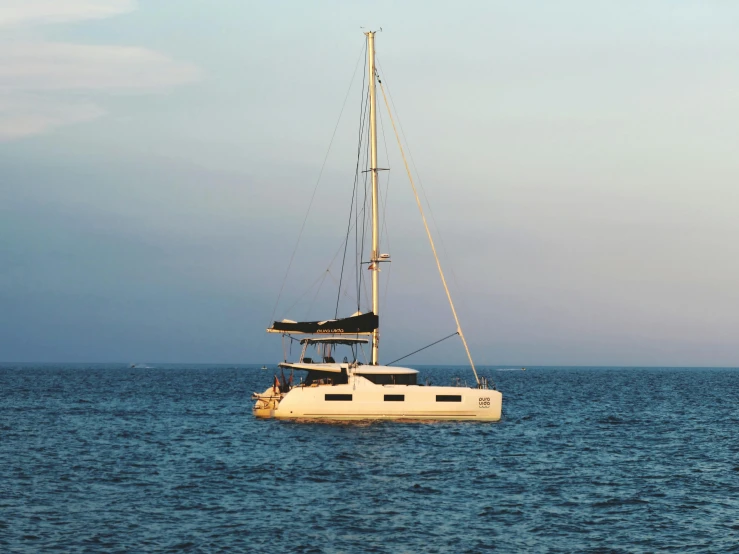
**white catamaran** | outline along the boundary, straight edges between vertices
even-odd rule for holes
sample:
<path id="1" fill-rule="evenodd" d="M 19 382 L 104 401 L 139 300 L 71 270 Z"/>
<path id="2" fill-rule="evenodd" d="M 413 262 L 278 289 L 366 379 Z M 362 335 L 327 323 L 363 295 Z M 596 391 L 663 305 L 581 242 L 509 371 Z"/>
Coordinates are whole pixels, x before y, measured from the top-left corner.
<path id="1" fill-rule="evenodd" d="M 369 121 L 372 239 L 368 268 L 371 272 L 372 292 L 372 311 L 364 313 L 358 312 L 349 317 L 322 321 L 298 322 L 289 320 L 275 321 L 267 331 L 291 337 L 296 334 L 315 335 L 299 341 L 302 347 L 298 362 L 280 362 L 279 368 L 308 372 L 301 384 L 293 384 L 291 375 L 290 380 L 274 378 L 274 384 L 261 393 L 254 393 L 254 415 L 261 418 L 348 420 L 470 420 L 497 421 L 501 418 L 502 394 L 489 386 L 485 378 L 478 376 L 457 316 L 415 186 L 398 137 L 402 155 L 454 318 L 474 375 L 476 387 L 423 385 L 417 382 L 418 370 L 379 364 L 379 264 L 389 260 L 388 254 L 380 254 L 379 198 L 377 153 L 376 102 L 376 84 L 379 83 L 397 138 L 397 132 L 375 65 L 374 32 L 366 32 L 369 88 Z M 363 345 L 371 342 L 371 358 L 368 363 L 361 363 L 359 355 Z M 333 357 L 340 348 L 348 353 L 339 363 Z"/>

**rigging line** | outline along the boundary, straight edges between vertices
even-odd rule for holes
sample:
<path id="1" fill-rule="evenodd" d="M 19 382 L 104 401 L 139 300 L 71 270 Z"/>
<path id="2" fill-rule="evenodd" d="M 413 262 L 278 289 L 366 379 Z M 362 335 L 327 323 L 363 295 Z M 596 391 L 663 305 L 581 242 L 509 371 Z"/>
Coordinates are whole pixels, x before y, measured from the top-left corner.
<path id="1" fill-rule="evenodd" d="M 341 297 L 341 290 L 345 265 L 349 236 L 352 227 L 351 220 L 353 213 L 354 199 L 356 188 L 356 179 L 354 185 L 352 192 L 352 196 L 350 206 L 350 210 L 346 235 L 344 242 L 344 253 L 342 259 L 340 278 L 338 284 L 337 296 L 335 310 L 335 319 L 338 315 L 339 302 Z"/>
<path id="2" fill-rule="evenodd" d="M 329 276 L 335 284 L 339 283 L 332 273 L 328 270 L 327 270 Z M 350 295 L 348 291 L 345 290 L 343 294 L 343 296 L 344 296 L 353 300 L 355 299 Z"/>
<path id="3" fill-rule="evenodd" d="M 361 211 L 361 221 L 359 213 L 357 213 L 357 219 L 355 227 L 355 252 L 354 256 L 355 282 L 357 305 L 357 310 L 360 310 L 361 294 L 361 284 L 363 276 L 361 271 L 362 251 L 362 242 L 361 237 L 363 233 L 363 221 L 364 215 Z M 360 212 L 359 195 L 358 193 L 357 198 L 357 212 Z"/>
<path id="4" fill-rule="evenodd" d="M 313 299 L 307 310 L 305 320 L 308 321 L 309 319 L 310 313 L 315 302 L 325 281 L 326 276 L 330 275 L 330 271 L 327 269 L 324 273 L 323 278 L 320 283 Z"/>
<path id="5" fill-rule="evenodd" d="M 362 204 L 361 233 L 361 239 L 355 249 L 355 253 L 357 257 L 355 264 L 357 275 L 357 310 L 361 312 L 361 301 L 362 285 L 364 277 L 361 264 L 364 248 L 364 244 L 366 233 L 366 214 L 368 173 L 363 171 L 363 178 L 364 198 Z M 369 137 L 370 133 L 370 129 L 367 121 L 365 121 L 366 139 L 364 143 L 363 159 L 361 167 L 366 168 L 368 164 L 370 141 Z M 367 91 L 368 102 L 366 106 L 369 106 L 369 85 Z M 359 214 L 359 195 L 357 195 L 357 201 L 358 205 L 357 209 Z M 355 231 L 359 233 L 359 220 Z M 369 120 L 369 114 L 365 112 L 365 117 Z"/>
<path id="6" fill-rule="evenodd" d="M 367 231 L 371 230 L 372 222 L 372 211 L 366 209 L 369 202 L 366 198 L 365 203 L 365 216 L 363 230 L 363 239 L 362 244 L 364 245 L 366 234 L 372 234 Z M 361 282 L 363 287 L 365 297 L 367 302 L 371 302 L 371 292 L 367 288 L 369 279 L 366 278 L 366 274 L 362 271 L 363 278 Z M 366 182 L 365 189 L 371 191 L 371 183 Z M 369 303 L 368 305 L 369 311 L 372 311 Z M 360 263 L 359 267 L 361 272 L 362 267 Z M 370 181 L 367 176 L 367 181 Z M 369 175 L 368 171 L 367 175 Z"/>
<path id="7" fill-rule="evenodd" d="M 326 165 L 327 160 L 343 114 L 359 64 L 362 57 L 362 52 L 366 49 L 366 44 L 360 51 L 350 83 L 341 110 L 331 137 L 328 149 L 325 156 L 315 185 L 311 197 L 306 214 L 302 223 L 300 231 L 287 268 L 272 314 L 271 320 L 273 322 L 284 288 L 286 282 L 306 224 L 317 190 L 319 184 Z"/>
<path id="8" fill-rule="evenodd" d="M 354 258 L 355 280 L 355 284 L 357 295 L 357 311 L 360 311 L 359 301 L 359 294 L 360 286 L 359 281 L 361 277 L 360 271 L 361 267 L 359 264 L 362 259 L 358 259 L 359 245 L 359 194 L 357 194 L 355 198 L 356 207 L 355 212 L 355 224 L 354 228 L 355 234 L 354 240 L 355 244 Z M 357 173 L 357 183 L 359 178 Z"/>
<path id="9" fill-rule="evenodd" d="M 389 287 L 390 278 L 392 271 L 392 263 L 387 264 L 387 270 L 385 282 L 384 293 L 382 303 L 383 311 L 387 304 L 387 299 Z"/>
<path id="10" fill-rule="evenodd" d="M 446 250 L 443 243 L 443 237 L 442 237 L 435 219 L 430 202 L 429 202 L 427 194 L 415 162 L 410 146 L 408 146 L 408 153 L 415 172 L 418 178 L 420 188 L 422 192 L 433 223 L 437 234 L 446 254 Z M 407 146 L 410 142 L 408 141 L 403 128 L 401 120 L 396 107 L 388 84 L 388 95 L 393 108 L 396 114 L 403 139 Z M 382 69 L 377 61 L 378 68 Z"/>
<path id="11" fill-rule="evenodd" d="M 393 361 L 386 364 L 388 366 L 413 355 L 419 352 L 437 344 L 460 333 L 455 332 L 424 347 L 419 349 Z"/>
<path id="12" fill-rule="evenodd" d="M 387 264 L 388 269 L 386 274 L 387 276 L 384 281 L 384 285 L 382 289 L 381 310 L 384 310 L 388 294 L 389 286 L 390 269 L 392 268 L 392 263 Z M 389 236 L 387 231 L 386 220 L 383 216 L 383 222 L 385 229 L 384 239 L 387 244 L 387 251 L 391 251 L 390 246 Z M 379 200 L 381 204 L 385 204 L 387 200 L 384 200 L 385 196 L 383 196 L 381 189 L 378 189 Z"/>
<path id="13" fill-rule="evenodd" d="M 360 208 L 360 196 L 358 192 L 356 200 L 357 205 L 355 215 L 355 262 L 356 280 L 357 310 L 360 311 L 361 293 L 361 281 L 363 276 L 361 272 L 362 250 L 363 250 L 364 228 L 365 207 L 366 197 L 366 174 L 363 174 L 362 189 L 364 193 L 364 199 Z M 366 144 L 363 150 L 363 154 L 366 154 Z M 365 160 L 362 160 L 361 167 L 364 167 Z M 361 230 L 361 239 L 360 236 L 360 228 Z"/>
<path id="14" fill-rule="evenodd" d="M 391 173 L 388 169 L 387 174 L 387 178 L 385 190 L 385 194 L 383 198 L 383 207 L 382 211 L 383 215 L 383 227 L 385 230 L 385 236 L 389 251 L 390 248 L 389 239 L 387 231 L 387 201 L 389 190 L 389 185 Z M 390 163 L 387 144 L 384 130 L 384 126 L 381 109 L 379 112 L 380 116 L 380 126 L 382 134 L 387 164 L 389 168 Z"/>
<path id="15" fill-rule="evenodd" d="M 298 298 L 285 312 L 288 313 L 301 301 L 304 296 L 310 292 L 314 288 L 321 278 L 325 278 L 325 272 L 330 271 L 330 267 L 331 267 L 341 251 L 344 246 L 344 241 L 342 241 L 339 246 L 337 250 L 329 263 L 326 269 L 320 273 L 318 277 Z"/>
<path id="16" fill-rule="evenodd" d="M 420 188 L 422 192 L 437 236 L 441 245 L 444 256 L 446 260 L 450 259 L 442 233 L 433 213 L 432 207 L 427 195 L 426 190 L 416 164 L 406 136 L 403 129 L 401 120 L 396 107 L 386 79 L 385 84 L 387 87 L 387 92 L 392 106 L 396 114 L 403 139 L 408 147 L 408 153 L 415 173 L 418 179 Z M 454 264 L 450 264 L 449 267 L 452 275 L 453 281 L 457 291 L 462 290 L 457 277 Z M 464 297 L 461 297 L 461 303 L 466 312 L 468 310 Z M 376 65 L 382 72 L 382 68 L 376 56 Z"/>
<path id="17" fill-rule="evenodd" d="M 385 194 L 380 196 L 382 196 L 383 210 L 382 208 L 384 234 L 386 245 L 387 243 L 387 251 L 392 252 L 387 224 L 387 204 L 389 193 L 389 184 L 391 176 L 391 171 L 388 170 L 385 190 Z M 389 288 L 389 284 L 392 264 L 389 264 L 384 290 L 382 302 L 383 310 L 386 305 Z M 390 166 L 390 162 L 386 138 L 384 131 L 384 125 L 382 116 L 382 112 L 380 109 L 380 126 L 382 133 L 385 150 L 386 159 L 388 167 Z"/>
<path id="18" fill-rule="evenodd" d="M 357 297 L 359 303 L 361 300 L 361 290 L 362 284 L 364 284 L 365 296 L 367 296 L 366 281 L 361 266 L 362 257 L 364 252 L 364 247 L 367 230 L 367 226 L 370 215 L 368 215 L 367 206 L 367 200 L 368 180 L 369 172 L 364 172 L 364 196 L 362 212 L 362 236 L 360 249 L 358 253 L 357 270 L 359 272 L 358 293 Z M 370 130 L 368 125 L 367 132 L 368 139 L 366 143 L 364 162 L 363 168 L 369 166 L 369 151 L 370 145 L 369 136 Z"/>
<path id="19" fill-rule="evenodd" d="M 424 225 L 435 259 L 442 282 L 457 326 L 457 331 L 462 341 L 478 386 L 480 386 L 480 381 L 476 371 L 468 345 L 461 328 L 454 304 L 450 294 L 429 227 L 422 206 L 402 145 L 390 108 L 384 88 L 380 79 L 378 81 L 393 128 L 408 176 Z"/>
<path id="20" fill-rule="evenodd" d="M 332 280 L 336 285 L 338 282 L 331 272 L 329 271 L 331 270 L 327 270 L 327 273 L 328 275 Z"/>
<path id="21" fill-rule="evenodd" d="M 441 242 L 443 243 L 443 241 L 430 204 L 418 170 L 410 147 L 408 145 L 408 153 L 415 172 L 417 176 L 422 193 L 436 230 Z M 408 141 L 403 128 L 401 120 L 396 107 L 388 84 L 388 95 L 393 108 L 396 114 L 403 139 L 407 146 L 410 142 Z M 382 69 L 377 61 L 378 68 Z"/>
<path id="22" fill-rule="evenodd" d="M 350 209 L 344 246 L 344 251 L 339 282 L 338 287 L 335 311 L 335 319 L 338 315 L 338 312 L 341 295 L 341 291 L 349 237 L 351 230 L 352 219 L 355 197 L 358 181 L 360 157 L 361 155 L 362 131 L 364 124 L 364 113 L 368 102 L 365 102 L 364 95 L 365 78 L 363 78 L 362 89 L 362 99 L 360 103 L 360 121 L 358 141 L 357 152 L 357 159 L 355 167 L 355 172 Z"/>
<path id="23" fill-rule="evenodd" d="M 289 314 L 292 309 L 310 292 L 311 292 L 321 279 L 325 279 L 325 274 L 328 269 L 321 273 L 317 279 L 311 284 L 309 288 L 304 291 L 298 298 L 284 313 Z"/>
<path id="24" fill-rule="evenodd" d="M 364 363 L 366 364 L 369 362 L 367 362 L 368 360 L 367 355 L 364 349 L 364 344 L 360 343 L 359 346 L 361 351 L 364 358 Z"/>
<path id="25" fill-rule="evenodd" d="M 383 293 L 381 304 L 382 310 L 386 304 L 387 297 L 389 286 L 390 269 L 392 266 L 391 262 L 388 265 L 387 277 L 384 282 Z M 387 230 L 385 226 L 385 240 L 387 244 L 388 250 L 390 250 L 389 239 L 387 235 Z M 378 193 L 380 197 L 380 203 L 383 203 L 383 196 L 380 189 Z"/>
<path id="26" fill-rule="evenodd" d="M 357 311 L 361 311 L 361 280 L 362 276 L 361 269 L 361 252 L 359 238 L 359 194 L 357 194 L 355 199 L 356 203 L 355 218 L 355 248 L 354 257 L 355 281 L 356 291 Z M 364 131 L 365 125 L 368 119 L 366 109 L 369 105 L 369 86 L 366 93 L 365 111 L 362 115 L 362 119 L 359 131 L 358 158 L 358 165 L 356 168 L 355 176 L 357 184 L 359 183 L 359 166 L 361 154 L 361 147 L 363 143 Z M 364 175 L 365 182 L 363 186 L 365 187 L 365 196 L 366 194 L 366 175 Z M 365 82 L 363 79 L 363 86 Z"/>
<path id="27" fill-rule="evenodd" d="M 356 300 L 351 294 L 348 290 L 345 289 L 342 294 L 342 297 L 348 298 L 348 299 L 353 301 Z M 334 277 L 332 282 L 337 283 L 336 279 Z"/>

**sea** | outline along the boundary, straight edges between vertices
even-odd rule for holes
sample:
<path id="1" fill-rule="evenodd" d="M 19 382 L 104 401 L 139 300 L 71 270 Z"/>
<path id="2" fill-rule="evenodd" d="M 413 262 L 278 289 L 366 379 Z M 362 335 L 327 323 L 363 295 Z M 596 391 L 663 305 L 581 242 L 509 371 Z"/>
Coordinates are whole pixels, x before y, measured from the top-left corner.
<path id="1" fill-rule="evenodd" d="M 296 423 L 254 419 L 250 394 L 269 387 L 275 366 L 243 365 L 16 364 L 0 364 L 0 553 L 72 552 L 439 553 L 556 553 L 739 552 L 739 368 L 533 367 L 481 367 L 503 394 L 503 418 L 499 423 L 455 422 Z M 434 385 L 472 379 L 468 368 L 416 366 Z"/>

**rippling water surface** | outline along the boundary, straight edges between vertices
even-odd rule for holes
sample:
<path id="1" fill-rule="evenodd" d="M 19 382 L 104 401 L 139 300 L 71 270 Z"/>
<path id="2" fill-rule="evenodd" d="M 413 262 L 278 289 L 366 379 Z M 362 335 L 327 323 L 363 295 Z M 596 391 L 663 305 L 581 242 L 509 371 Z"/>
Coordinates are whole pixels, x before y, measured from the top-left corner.
<path id="1" fill-rule="evenodd" d="M 504 419 L 498 424 L 454 423 L 303 424 L 254 420 L 249 393 L 267 388 L 273 374 L 252 366 L 163 366 L 134 370 L 122 365 L 22 365 L 0 364 L 0 552 L 93 552 L 170 551 L 203 552 L 440 552 L 710 552 L 739 551 L 739 369 L 531 368 L 524 372 L 487 368 L 504 394 Z M 421 374 L 442 385 L 464 370 L 425 368 Z"/>

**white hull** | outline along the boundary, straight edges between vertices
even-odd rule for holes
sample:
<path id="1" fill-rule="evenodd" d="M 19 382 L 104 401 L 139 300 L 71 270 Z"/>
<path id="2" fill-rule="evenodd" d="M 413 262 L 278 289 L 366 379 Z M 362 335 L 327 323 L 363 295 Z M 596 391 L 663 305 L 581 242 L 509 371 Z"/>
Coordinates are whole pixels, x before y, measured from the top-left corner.
<path id="1" fill-rule="evenodd" d="M 502 405 L 502 394 L 495 390 L 458 387 L 425 386 L 413 385 L 378 385 L 358 378 L 356 383 L 337 385 L 297 386 L 284 394 L 274 393 L 271 388 L 258 397 L 254 410 L 254 415 L 261 418 L 335 420 L 458 420 L 498 421 L 501 417 Z"/>

